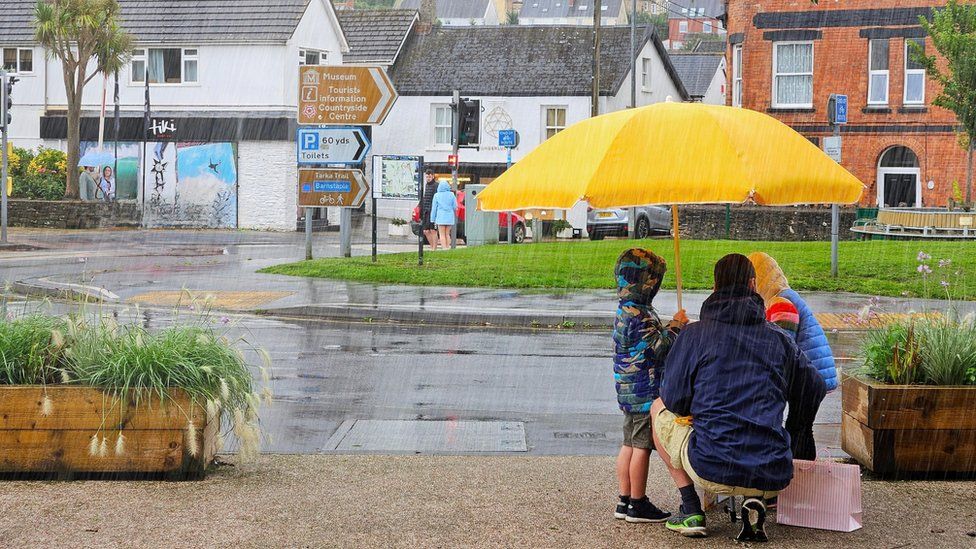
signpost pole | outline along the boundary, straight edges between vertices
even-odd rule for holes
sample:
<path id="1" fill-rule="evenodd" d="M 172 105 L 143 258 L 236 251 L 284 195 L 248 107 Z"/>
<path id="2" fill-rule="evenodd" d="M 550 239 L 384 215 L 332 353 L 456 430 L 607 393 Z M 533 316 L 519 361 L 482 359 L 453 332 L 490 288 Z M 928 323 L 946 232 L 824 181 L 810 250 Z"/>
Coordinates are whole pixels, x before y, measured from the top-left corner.
<path id="1" fill-rule="evenodd" d="M 372 212 L 372 262 L 377 262 L 377 201 L 374 195 L 371 202 Z"/>
<path id="2" fill-rule="evenodd" d="M 831 276 L 836 279 L 839 274 L 839 206 L 836 204 L 831 204 Z M 833 134 L 836 138 L 840 136 L 840 126 L 835 122 L 833 125 Z"/>
<path id="3" fill-rule="evenodd" d="M 350 207 L 340 208 L 340 250 L 342 257 L 351 258 L 351 222 L 352 212 Z"/>
<path id="4" fill-rule="evenodd" d="M 453 95 L 453 130 L 452 134 L 453 152 L 455 162 L 452 166 L 452 182 L 451 186 L 453 193 L 458 191 L 459 140 L 460 124 L 460 94 L 459 90 L 454 90 Z M 458 220 L 456 219 L 450 230 L 451 240 L 451 250 L 455 249 L 457 244 L 457 224 Z"/>
<path id="5" fill-rule="evenodd" d="M 512 212 L 508 212 L 507 219 L 507 242 L 510 244 L 514 243 L 513 236 L 513 216 Z M 507 169 L 511 169 L 512 159 L 512 147 L 507 147 Z"/>
<path id="6" fill-rule="evenodd" d="M 305 212 L 305 260 L 312 260 L 313 256 L 312 255 L 312 216 L 313 208 L 304 208 Z"/>
<path id="7" fill-rule="evenodd" d="M 418 208 L 420 216 L 419 220 L 418 241 L 418 266 L 423 266 L 424 246 L 424 242 L 425 238 L 423 228 L 423 221 L 425 218 L 425 208 L 423 207 L 424 201 L 423 199 L 425 190 L 424 187 L 426 183 L 424 178 L 425 168 L 423 160 L 422 158 L 419 164 L 419 171 L 420 175 L 418 183 L 418 192 L 419 204 Z"/>

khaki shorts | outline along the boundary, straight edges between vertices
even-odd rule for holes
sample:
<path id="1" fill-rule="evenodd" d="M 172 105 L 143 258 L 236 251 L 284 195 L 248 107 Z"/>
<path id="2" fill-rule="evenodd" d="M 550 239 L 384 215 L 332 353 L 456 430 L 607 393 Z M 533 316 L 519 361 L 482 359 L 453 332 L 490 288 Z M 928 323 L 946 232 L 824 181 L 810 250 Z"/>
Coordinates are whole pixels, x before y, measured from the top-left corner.
<path id="1" fill-rule="evenodd" d="M 679 422 L 678 416 L 666 409 L 662 409 L 654 419 L 654 429 L 663 447 L 670 457 L 672 466 L 677 469 L 683 469 L 696 485 L 704 490 L 718 495 L 771 498 L 777 495 L 779 491 L 764 491 L 747 488 L 734 487 L 717 483 L 701 478 L 692 468 L 688 455 L 689 442 L 693 427 Z"/>
<path id="2" fill-rule="evenodd" d="M 635 448 L 644 449 L 653 449 L 653 440 L 651 434 L 651 425 L 649 413 L 634 413 L 624 412 L 623 439 L 623 445 Z"/>

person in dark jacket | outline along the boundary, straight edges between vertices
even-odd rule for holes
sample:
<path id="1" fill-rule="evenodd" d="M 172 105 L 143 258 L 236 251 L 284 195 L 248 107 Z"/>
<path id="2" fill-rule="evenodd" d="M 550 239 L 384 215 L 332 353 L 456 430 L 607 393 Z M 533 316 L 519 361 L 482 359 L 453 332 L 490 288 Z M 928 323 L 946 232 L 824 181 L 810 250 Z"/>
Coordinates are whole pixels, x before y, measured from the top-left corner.
<path id="1" fill-rule="evenodd" d="M 433 200 L 436 193 L 438 185 L 433 170 L 427 169 L 424 176 L 424 183 L 420 206 L 420 213 L 421 231 L 432 250 L 437 250 L 438 240 L 436 226 L 430 218 L 433 205 Z"/>
<path id="2" fill-rule="evenodd" d="M 653 446 L 649 411 L 652 403 L 658 396 L 664 361 L 671 346 L 681 329 L 688 321 L 684 311 L 679 311 L 667 325 L 663 325 L 652 304 L 666 272 L 665 260 L 648 250 L 632 247 L 619 256 L 614 270 L 619 301 L 613 329 L 614 355 L 614 376 L 618 405 L 624 415 L 623 442 L 616 461 L 619 495 L 614 514 L 615 518 L 634 523 L 662 522 L 672 515 L 657 508 L 646 496 L 646 488 L 650 451 Z"/>
<path id="3" fill-rule="evenodd" d="M 701 503 L 695 491 L 695 484 L 715 494 L 748 497 L 743 505 L 743 527 L 739 540 L 765 541 L 765 506 L 761 498 L 772 498 L 792 480 L 793 466 L 789 435 L 783 425 L 785 409 L 814 412 L 796 417 L 796 421 L 811 424 L 827 389 L 823 379 L 785 331 L 766 321 L 764 302 L 755 291 L 755 271 L 747 257 L 734 253 L 721 259 L 715 266 L 715 292 L 702 304 L 701 321 L 686 328 L 676 340 L 665 363 L 665 375 L 660 397 L 651 408 L 656 446 L 680 492 L 682 503 L 678 514 L 667 522 L 667 529 L 696 538 L 707 535 Z"/>

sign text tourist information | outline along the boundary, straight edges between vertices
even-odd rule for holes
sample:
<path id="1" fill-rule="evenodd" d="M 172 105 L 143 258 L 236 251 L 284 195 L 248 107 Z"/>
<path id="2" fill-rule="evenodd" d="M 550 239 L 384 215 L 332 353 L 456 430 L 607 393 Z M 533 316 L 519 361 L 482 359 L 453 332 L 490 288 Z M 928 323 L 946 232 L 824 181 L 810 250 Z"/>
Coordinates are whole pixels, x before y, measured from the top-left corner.
<path id="1" fill-rule="evenodd" d="M 369 187 L 361 170 L 345 169 L 303 169 L 299 169 L 299 207 L 358 207 L 362 205 L 369 190 Z"/>
<path id="2" fill-rule="evenodd" d="M 298 123 L 304 125 L 377 125 L 382 123 L 397 98 L 396 92 L 384 69 L 380 67 L 320 66 L 303 66 L 300 72 L 298 118 Z"/>
<path id="3" fill-rule="evenodd" d="M 299 126 L 297 136 L 299 165 L 332 164 L 359 164 L 364 162 L 370 147 L 370 143 L 362 128 L 356 127 L 319 127 Z"/>

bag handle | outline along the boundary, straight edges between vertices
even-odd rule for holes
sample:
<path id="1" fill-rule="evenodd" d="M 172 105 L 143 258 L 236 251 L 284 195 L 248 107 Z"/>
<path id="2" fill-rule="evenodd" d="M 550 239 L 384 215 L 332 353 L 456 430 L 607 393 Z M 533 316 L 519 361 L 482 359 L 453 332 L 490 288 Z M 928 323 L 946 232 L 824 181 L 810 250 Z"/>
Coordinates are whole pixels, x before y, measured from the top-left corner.
<path id="1" fill-rule="evenodd" d="M 802 461 L 807 461 L 811 465 L 799 465 L 794 462 L 795 468 L 805 472 L 812 470 L 818 463 L 822 463 L 830 465 L 835 462 L 829 460 L 830 454 L 828 450 L 837 448 L 826 446 L 817 450 L 817 455 L 813 461 L 805 460 L 799 460 Z M 820 459 L 822 454 L 825 459 Z M 830 472 L 830 468 L 828 465 L 828 472 Z"/>

